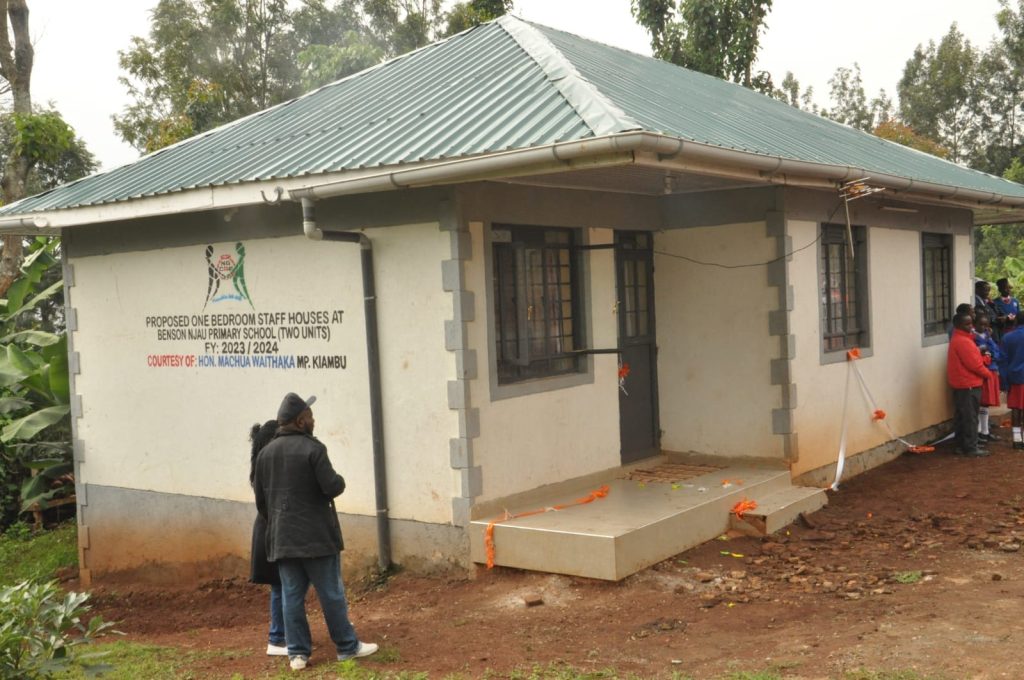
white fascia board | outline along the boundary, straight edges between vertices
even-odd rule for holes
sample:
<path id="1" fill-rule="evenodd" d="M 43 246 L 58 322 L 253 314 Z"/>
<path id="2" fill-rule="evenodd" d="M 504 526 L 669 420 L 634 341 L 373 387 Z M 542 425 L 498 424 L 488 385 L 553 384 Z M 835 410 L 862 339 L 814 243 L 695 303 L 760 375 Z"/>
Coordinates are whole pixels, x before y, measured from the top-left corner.
<path id="1" fill-rule="evenodd" d="M 230 207 L 251 203 L 260 202 L 259 192 L 249 184 L 227 187 L 207 187 L 154 196 L 96 205 L 57 210 L 26 213 L 25 216 L 39 216 L 48 223 L 48 228 L 37 233 L 54 233 L 65 228 L 97 223 L 130 220 L 150 217 L 208 210 L 221 206 Z M 0 224 L 0 233 L 27 233 L 21 228 Z"/>
<path id="2" fill-rule="evenodd" d="M 114 202 L 56 210 L 42 210 L 0 217 L 0 233 L 41 234 L 58 234 L 60 229 L 90 224 L 131 220 L 152 217 L 274 203 L 279 190 L 285 201 L 289 192 L 325 183 L 354 179 L 379 173 L 379 168 L 365 170 L 234 184 L 190 189 Z M 26 227 L 16 224 L 21 219 L 46 222 L 47 227 L 42 229 Z"/>
<path id="3" fill-rule="evenodd" d="M 340 186 L 346 188 L 341 193 L 366 193 L 404 188 L 414 185 L 394 182 L 396 177 L 425 175 L 427 179 L 414 186 L 429 186 L 490 179 L 511 174 L 517 170 L 544 173 L 597 164 L 627 164 L 633 161 L 632 151 L 650 134 L 628 133 L 623 135 L 529 148 L 446 161 L 430 161 L 315 175 L 198 188 L 89 206 L 11 214 L 0 218 L 0 234 L 59 234 L 60 229 L 83 225 L 231 208 L 277 202 L 272 199 L 280 195 L 296 200 L 300 195 L 317 193 L 320 188 Z M 41 229 L 17 225 L 22 218 L 46 222 L 47 228 Z M 571 147 L 573 151 L 561 157 L 558 149 Z"/>
<path id="4" fill-rule="evenodd" d="M 1024 208 L 1024 198 L 943 186 L 869 172 L 861 168 L 804 162 L 723 148 L 648 132 L 634 131 L 472 157 L 283 179 L 198 188 L 100 205 L 9 215 L 0 221 L 0 233 L 56 233 L 60 229 L 81 225 L 273 203 L 276 196 L 287 194 L 290 199 L 308 198 L 315 199 L 406 188 L 443 185 L 565 171 L 579 168 L 639 164 L 656 164 L 702 174 L 725 176 L 795 186 L 834 187 L 849 180 L 867 178 L 871 183 L 907 197 L 919 196 L 928 202 L 977 209 L 983 207 Z M 46 229 L 24 225 L 23 219 L 46 222 Z"/>

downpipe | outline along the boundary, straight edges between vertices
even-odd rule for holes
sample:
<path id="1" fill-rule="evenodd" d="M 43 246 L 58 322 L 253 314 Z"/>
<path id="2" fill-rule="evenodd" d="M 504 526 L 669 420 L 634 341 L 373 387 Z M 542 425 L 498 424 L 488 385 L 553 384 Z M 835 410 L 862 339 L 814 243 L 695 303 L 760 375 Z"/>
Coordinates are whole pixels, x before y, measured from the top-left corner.
<path id="1" fill-rule="evenodd" d="M 310 240 L 355 243 L 360 245 L 369 382 L 375 495 L 379 569 L 383 574 L 391 568 L 391 546 L 386 476 L 386 462 L 383 431 L 383 415 L 380 364 L 379 342 L 372 243 L 364 233 L 324 231 L 317 226 L 315 215 L 315 202 L 309 198 L 302 198 L 303 232 Z"/>

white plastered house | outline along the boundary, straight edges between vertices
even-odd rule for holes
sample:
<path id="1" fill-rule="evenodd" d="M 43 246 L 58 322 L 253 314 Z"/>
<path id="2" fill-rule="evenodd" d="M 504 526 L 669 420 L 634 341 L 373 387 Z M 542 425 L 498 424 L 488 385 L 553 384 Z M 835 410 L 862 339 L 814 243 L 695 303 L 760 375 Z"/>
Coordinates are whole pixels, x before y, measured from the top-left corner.
<path id="1" fill-rule="evenodd" d="M 82 573 L 86 579 L 119 576 L 164 580 L 245 573 L 254 507 L 248 481 L 248 426 L 272 417 L 284 392 L 316 395 L 317 432 L 349 487 L 338 503 L 350 562 L 368 563 L 380 555 L 411 568 L 466 567 L 479 557 L 479 519 L 589 485 L 667 453 L 783 470 L 787 479 L 824 487 L 834 475 L 848 348 L 860 347 L 860 368 L 897 435 L 922 441 L 952 414 L 944 373 L 947 326 L 955 303 L 972 299 L 972 225 L 1021 219 L 1024 188 L 861 133 L 717 79 L 506 16 L 139 160 L 2 208 L 0 226 L 6 232 L 61 234 L 64 244 Z M 877 422 L 857 417 L 850 421 L 848 475 L 884 461 L 901 451 Z M 878 192 L 850 203 L 850 231 L 839 187 L 862 178 Z"/>

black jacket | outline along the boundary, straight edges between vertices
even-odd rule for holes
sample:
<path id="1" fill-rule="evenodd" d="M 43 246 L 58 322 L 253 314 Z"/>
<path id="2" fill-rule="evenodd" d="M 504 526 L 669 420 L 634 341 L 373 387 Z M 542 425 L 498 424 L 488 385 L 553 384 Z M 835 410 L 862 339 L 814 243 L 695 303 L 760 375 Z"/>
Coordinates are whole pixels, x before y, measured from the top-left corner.
<path id="1" fill-rule="evenodd" d="M 250 581 L 254 583 L 269 584 L 280 584 L 280 580 L 277 565 L 267 560 L 266 547 L 267 524 L 262 516 L 258 515 L 253 523 L 250 568 Z"/>
<path id="2" fill-rule="evenodd" d="M 312 436 L 292 427 L 284 427 L 259 454 L 255 470 L 254 483 L 257 509 L 267 523 L 266 538 L 266 557 L 271 561 L 287 558 L 310 558 L 336 554 L 344 548 L 333 498 L 344 492 L 345 480 L 332 468 L 325 446 Z"/>

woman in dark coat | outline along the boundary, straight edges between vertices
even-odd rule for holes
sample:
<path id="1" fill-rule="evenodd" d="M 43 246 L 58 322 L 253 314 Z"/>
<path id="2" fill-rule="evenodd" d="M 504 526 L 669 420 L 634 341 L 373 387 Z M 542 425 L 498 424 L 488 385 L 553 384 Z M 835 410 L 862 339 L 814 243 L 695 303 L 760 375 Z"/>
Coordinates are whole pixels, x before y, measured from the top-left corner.
<path id="1" fill-rule="evenodd" d="M 270 584 L 271 588 L 270 603 L 270 625 L 268 639 L 267 656 L 287 656 L 282 605 L 282 594 L 281 585 L 276 564 L 267 561 L 265 538 L 267 526 L 265 521 L 258 513 L 253 526 L 251 557 L 251 582 Z M 275 435 L 278 425 L 275 420 L 269 420 L 262 425 L 254 424 L 250 431 L 251 450 L 250 473 L 250 484 L 252 484 L 258 454 Z"/>

